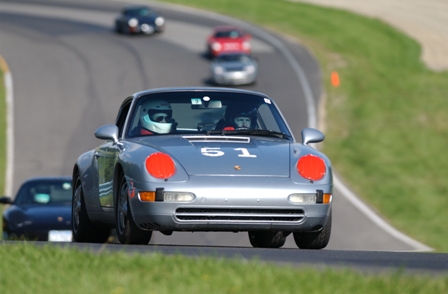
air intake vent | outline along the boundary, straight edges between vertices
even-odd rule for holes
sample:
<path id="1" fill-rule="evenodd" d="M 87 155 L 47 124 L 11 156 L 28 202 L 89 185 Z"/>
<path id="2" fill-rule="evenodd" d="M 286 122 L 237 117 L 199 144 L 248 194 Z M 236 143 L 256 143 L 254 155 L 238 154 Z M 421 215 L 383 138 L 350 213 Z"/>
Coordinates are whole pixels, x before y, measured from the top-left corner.
<path id="1" fill-rule="evenodd" d="M 305 215 L 304 211 L 301 209 L 267 209 L 245 208 L 178 208 L 175 213 L 175 217 L 180 221 L 202 221 L 225 222 L 232 221 L 255 222 L 261 221 L 280 222 L 300 222 L 304 219 Z"/>
<path id="2" fill-rule="evenodd" d="M 249 143 L 251 138 L 247 137 L 241 137 L 221 136 L 184 136 L 182 137 L 192 143 L 197 142 L 223 142 L 242 143 Z"/>

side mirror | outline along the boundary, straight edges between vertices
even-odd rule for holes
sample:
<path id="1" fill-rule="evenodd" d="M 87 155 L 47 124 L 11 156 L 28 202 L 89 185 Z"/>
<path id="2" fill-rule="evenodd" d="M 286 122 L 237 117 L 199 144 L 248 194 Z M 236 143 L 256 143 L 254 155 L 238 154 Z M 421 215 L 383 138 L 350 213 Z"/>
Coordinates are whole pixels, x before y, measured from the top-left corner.
<path id="1" fill-rule="evenodd" d="M 310 128 L 304 128 L 301 133 L 302 137 L 302 144 L 305 145 L 309 144 L 310 143 L 318 143 L 323 141 L 325 137 L 323 133 L 320 131 L 316 129 Z"/>
<path id="2" fill-rule="evenodd" d="M 111 140 L 116 144 L 118 141 L 118 137 L 119 131 L 118 127 L 114 124 L 110 124 L 99 127 L 95 132 L 95 134 L 96 138 L 104 140 Z"/>
<path id="3" fill-rule="evenodd" d="M 12 202 L 13 202 L 11 198 L 6 196 L 2 196 L 1 198 L 0 196 L 0 204 L 12 204 Z"/>

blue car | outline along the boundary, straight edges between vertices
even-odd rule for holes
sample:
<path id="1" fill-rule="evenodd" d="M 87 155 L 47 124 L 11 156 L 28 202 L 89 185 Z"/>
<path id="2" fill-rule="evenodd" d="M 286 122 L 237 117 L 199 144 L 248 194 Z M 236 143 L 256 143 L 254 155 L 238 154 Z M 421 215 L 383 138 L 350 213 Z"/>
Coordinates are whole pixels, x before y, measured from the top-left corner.
<path id="1" fill-rule="evenodd" d="M 56 177 L 37 177 L 26 180 L 21 186 L 15 198 L 13 199 L 7 196 L 0 197 L 0 203 L 11 205 L 3 211 L 3 240 L 10 240 L 52 241 L 72 242 L 71 219 L 72 178 L 65 176 L 58 176 Z"/>

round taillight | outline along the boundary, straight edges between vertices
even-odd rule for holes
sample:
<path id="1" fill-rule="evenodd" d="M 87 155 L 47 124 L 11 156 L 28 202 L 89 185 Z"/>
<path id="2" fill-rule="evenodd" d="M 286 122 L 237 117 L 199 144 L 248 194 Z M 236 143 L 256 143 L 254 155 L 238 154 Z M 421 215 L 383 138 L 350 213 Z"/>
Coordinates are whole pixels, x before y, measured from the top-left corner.
<path id="1" fill-rule="evenodd" d="M 153 177 L 161 179 L 168 178 L 174 175 L 175 171 L 175 165 L 173 159 L 169 155 L 162 153 L 158 152 L 154 153 L 147 157 L 146 162 L 146 169 Z"/>
<path id="2" fill-rule="evenodd" d="M 326 171 L 326 167 L 325 163 L 323 159 L 317 156 L 309 154 L 309 155 L 304 156 L 299 159 L 297 165 L 297 169 L 300 175 L 305 178 L 313 181 L 320 180 L 325 175 Z"/>

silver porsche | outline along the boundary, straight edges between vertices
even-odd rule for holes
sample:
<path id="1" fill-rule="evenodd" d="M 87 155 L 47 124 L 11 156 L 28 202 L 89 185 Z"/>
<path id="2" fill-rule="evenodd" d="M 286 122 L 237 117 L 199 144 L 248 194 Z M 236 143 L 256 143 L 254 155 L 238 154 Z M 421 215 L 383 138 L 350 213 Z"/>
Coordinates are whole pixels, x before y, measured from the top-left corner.
<path id="1" fill-rule="evenodd" d="M 210 70 L 213 83 L 224 86 L 241 85 L 251 84 L 255 83 L 258 76 L 258 64 L 255 58 L 243 52 L 232 52 L 228 53 L 222 53 L 212 60 L 210 66 Z"/>
<path id="2" fill-rule="evenodd" d="M 331 163 L 327 157 L 309 144 L 324 141 L 324 135 L 316 129 L 306 128 L 302 130 L 300 142 L 296 142 L 292 133 L 274 100 L 265 94 L 246 90 L 214 87 L 153 89 L 135 93 L 124 100 L 119 108 L 115 123 L 102 126 L 96 130 L 95 136 L 103 142 L 98 147 L 79 156 L 73 170 L 72 225 L 73 238 L 75 242 L 104 242 L 109 238 L 110 230 L 114 228 L 120 243 L 131 244 L 148 244 L 154 230 L 170 236 L 175 231 L 218 231 L 247 232 L 252 247 L 277 248 L 283 246 L 288 236 L 292 235 L 299 248 L 322 249 L 328 244 L 331 234 L 333 181 Z"/>

